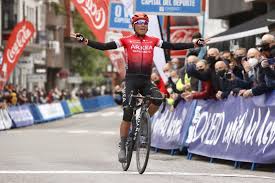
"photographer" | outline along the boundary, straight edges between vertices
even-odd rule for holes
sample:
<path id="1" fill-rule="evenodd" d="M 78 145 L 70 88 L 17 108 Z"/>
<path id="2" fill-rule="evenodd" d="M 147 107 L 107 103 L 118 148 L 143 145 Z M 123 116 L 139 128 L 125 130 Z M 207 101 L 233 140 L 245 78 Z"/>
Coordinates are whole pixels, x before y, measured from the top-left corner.
<path id="1" fill-rule="evenodd" d="M 272 87 L 274 90 L 275 86 L 275 70 L 274 72 L 275 64 L 275 40 L 274 36 L 270 34 L 267 34 L 262 37 L 262 41 L 260 45 L 258 45 L 258 46 L 262 52 L 262 54 L 264 57 L 261 62 L 261 67 L 263 68 L 263 72 L 265 75 L 265 80 L 268 87 Z"/>

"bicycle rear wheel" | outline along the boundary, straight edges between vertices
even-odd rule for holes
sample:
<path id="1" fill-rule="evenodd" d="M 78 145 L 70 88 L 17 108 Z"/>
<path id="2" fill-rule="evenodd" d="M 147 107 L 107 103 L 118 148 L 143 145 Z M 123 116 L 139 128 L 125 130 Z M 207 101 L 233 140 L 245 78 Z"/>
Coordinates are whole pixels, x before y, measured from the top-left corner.
<path id="1" fill-rule="evenodd" d="M 151 141 L 151 124 L 150 117 L 147 111 L 142 116 L 140 122 L 140 128 L 139 132 L 137 136 L 136 145 L 136 155 L 137 167 L 138 171 L 140 174 L 144 173 L 145 169 L 146 169 L 149 158 Z"/>

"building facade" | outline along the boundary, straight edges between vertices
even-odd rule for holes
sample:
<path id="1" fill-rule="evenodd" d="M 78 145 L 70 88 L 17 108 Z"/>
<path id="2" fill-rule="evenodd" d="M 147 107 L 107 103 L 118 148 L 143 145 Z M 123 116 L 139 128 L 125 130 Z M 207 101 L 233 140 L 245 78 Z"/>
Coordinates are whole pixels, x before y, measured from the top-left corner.
<path id="1" fill-rule="evenodd" d="M 233 49 L 237 47 L 247 47 L 245 48 L 255 47 L 261 36 L 265 33 L 274 31 L 274 27 L 272 22 L 267 21 L 271 18 L 275 16 L 275 1 L 273 0 L 216 0 L 209 0 L 209 18 L 216 19 L 223 19 L 227 21 L 228 26 L 228 30 L 215 36 L 213 40 L 214 44 L 212 45 L 222 50 L 226 50 Z"/>
<path id="2" fill-rule="evenodd" d="M 36 86 L 43 87 L 46 82 L 46 72 L 37 73 L 36 72 L 36 65 L 45 65 L 46 52 L 45 51 L 46 47 L 45 40 L 46 40 L 43 36 L 43 32 L 45 32 L 45 21 L 43 20 L 45 16 L 44 5 L 43 0 L 2 0 L 2 36 L 3 44 L 5 45 L 13 29 L 17 23 L 25 19 L 31 22 L 34 26 L 36 31 L 33 37 L 30 42 L 25 49 L 19 60 L 17 65 L 9 79 L 9 83 L 11 83 L 27 89 L 32 90 Z M 35 79 L 35 75 L 40 79 Z"/>
<path id="3" fill-rule="evenodd" d="M 69 74 L 69 69 L 63 69 L 69 67 L 65 62 L 64 56 L 65 51 L 64 44 L 64 31 L 66 28 L 66 14 L 64 0 L 1 0 L 2 6 L 0 16 L 2 29 L 0 26 L 0 28 L 3 45 L 7 42 L 11 32 L 17 23 L 25 19 L 31 22 L 35 26 L 36 31 L 32 39 L 23 52 L 13 73 L 10 77 L 9 82 L 32 91 L 37 86 L 48 90 L 56 86 L 64 89 L 67 81 L 65 81 Z M 1 55 L 1 46 L 0 48 L 0 57 Z M 0 43 L 1 45 L 1 38 Z"/>

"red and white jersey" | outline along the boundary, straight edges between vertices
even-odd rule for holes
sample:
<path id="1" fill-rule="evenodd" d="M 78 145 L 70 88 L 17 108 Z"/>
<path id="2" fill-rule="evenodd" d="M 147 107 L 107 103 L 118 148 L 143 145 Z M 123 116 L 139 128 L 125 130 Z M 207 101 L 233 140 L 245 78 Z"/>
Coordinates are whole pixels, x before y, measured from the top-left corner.
<path id="1" fill-rule="evenodd" d="M 116 42 L 117 47 L 124 47 L 126 55 L 126 75 L 128 74 L 132 74 L 150 76 L 152 71 L 154 47 L 161 47 L 163 42 L 163 41 L 158 38 L 154 37 L 146 36 L 146 35 L 142 38 L 135 35 L 131 35 L 131 36 L 121 38 L 117 41 Z"/>

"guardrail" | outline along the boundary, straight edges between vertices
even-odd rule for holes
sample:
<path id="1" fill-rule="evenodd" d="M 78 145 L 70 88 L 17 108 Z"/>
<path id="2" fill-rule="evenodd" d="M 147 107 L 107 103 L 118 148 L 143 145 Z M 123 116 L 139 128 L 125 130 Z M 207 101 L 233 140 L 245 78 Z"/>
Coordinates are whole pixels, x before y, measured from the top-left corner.
<path id="1" fill-rule="evenodd" d="M 48 104 L 29 104 L 17 106 L 12 106 L 7 109 L 0 110 L 0 130 L 6 130 L 12 128 L 16 128 L 28 126 L 39 123 L 43 123 L 64 118 L 66 117 L 70 117 L 71 115 L 83 112 L 96 111 L 108 107 L 115 106 L 114 100 L 113 100 L 112 96 L 100 96 L 92 98 L 84 99 L 66 100 L 54 103 Z"/>
<path id="2" fill-rule="evenodd" d="M 199 100 L 191 102 L 181 102 L 172 113 L 168 108 L 162 113 L 158 112 L 152 119 L 152 146 L 156 148 L 172 150 L 179 149 L 186 147 L 188 151 L 188 159 L 192 159 L 192 154 L 202 155 L 207 157 L 235 161 L 238 165 L 238 162 L 250 162 L 253 166 L 257 163 L 264 164 L 275 164 L 275 93 L 273 93 L 250 98 L 236 97 L 231 96 L 226 100 L 221 101 L 211 100 Z"/>

